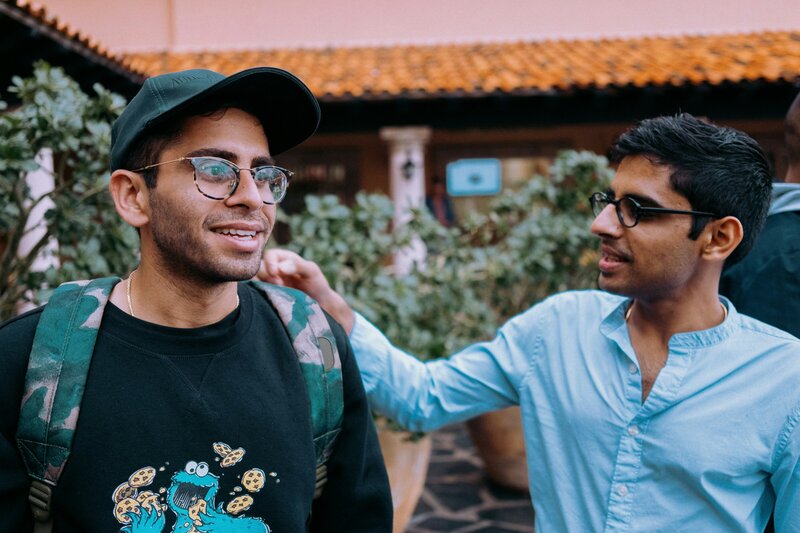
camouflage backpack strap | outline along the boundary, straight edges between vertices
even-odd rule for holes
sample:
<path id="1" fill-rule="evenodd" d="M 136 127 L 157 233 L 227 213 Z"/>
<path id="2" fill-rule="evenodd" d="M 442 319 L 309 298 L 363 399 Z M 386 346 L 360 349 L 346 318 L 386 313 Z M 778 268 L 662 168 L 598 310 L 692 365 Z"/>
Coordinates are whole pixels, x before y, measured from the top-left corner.
<path id="1" fill-rule="evenodd" d="M 111 291 L 120 278 L 111 277 L 93 280 L 65 283 L 57 288 L 42 312 L 35 334 L 27 371 L 16 438 L 18 447 L 32 481 L 29 498 L 36 522 L 35 531 L 49 531 L 51 487 L 55 486 L 69 455 L 94 347 L 103 312 Z"/>
<path id="2" fill-rule="evenodd" d="M 318 497 L 327 478 L 326 463 L 331 454 L 337 437 L 340 432 L 343 418 L 343 391 L 341 362 L 335 338 L 326 317 L 318 303 L 302 292 L 292 289 L 250 280 L 249 283 L 263 292 L 278 314 L 289 334 L 304 377 L 310 403 L 317 469 L 317 483 L 315 497 Z"/>

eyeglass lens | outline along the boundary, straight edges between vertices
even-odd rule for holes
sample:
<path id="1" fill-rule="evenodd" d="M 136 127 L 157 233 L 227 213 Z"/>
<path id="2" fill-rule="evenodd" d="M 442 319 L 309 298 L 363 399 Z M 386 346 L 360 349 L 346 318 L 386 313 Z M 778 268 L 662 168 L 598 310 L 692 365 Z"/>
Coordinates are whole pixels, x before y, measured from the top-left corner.
<path id="1" fill-rule="evenodd" d="M 195 170 L 195 180 L 200 191 L 207 196 L 217 199 L 223 199 L 228 197 L 232 194 L 237 183 L 239 169 L 229 162 L 221 159 L 203 157 L 196 157 L 189 159 Z M 288 176 L 277 167 L 267 166 L 255 168 L 253 178 L 263 201 L 269 204 L 273 204 L 281 201 L 285 195 L 288 184 Z"/>
<path id="2" fill-rule="evenodd" d="M 623 225 L 627 227 L 632 227 L 637 224 L 640 214 L 639 208 L 635 201 L 627 197 L 623 197 L 616 201 L 614 201 L 604 194 L 600 193 L 595 193 L 589 198 L 594 216 L 598 216 L 609 204 L 614 204 L 617 215 Z"/>

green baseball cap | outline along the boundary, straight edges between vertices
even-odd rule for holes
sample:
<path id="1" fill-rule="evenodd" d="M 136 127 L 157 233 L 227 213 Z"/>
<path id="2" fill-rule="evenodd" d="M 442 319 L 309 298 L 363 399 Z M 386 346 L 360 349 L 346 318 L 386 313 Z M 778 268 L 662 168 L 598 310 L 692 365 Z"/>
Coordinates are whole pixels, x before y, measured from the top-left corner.
<path id="1" fill-rule="evenodd" d="M 245 70 L 227 77 L 211 70 L 197 69 L 170 73 L 148 78 L 112 127 L 111 154 L 111 171 L 118 169 L 141 137 L 153 128 L 168 121 L 189 116 L 194 112 L 213 110 L 215 105 L 222 107 L 239 107 L 254 115 L 260 120 L 268 141 L 271 155 L 276 155 L 300 144 L 315 132 L 321 119 L 318 101 L 304 83 L 287 71 L 271 67 L 259 67 Z"/>

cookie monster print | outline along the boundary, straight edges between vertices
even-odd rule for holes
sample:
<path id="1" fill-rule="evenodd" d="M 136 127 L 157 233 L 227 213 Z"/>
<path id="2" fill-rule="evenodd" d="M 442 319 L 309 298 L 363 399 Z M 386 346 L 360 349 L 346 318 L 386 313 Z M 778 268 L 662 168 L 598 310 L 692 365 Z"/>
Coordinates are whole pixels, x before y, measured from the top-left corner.
<path id="1" fill-rule="evenodd" d="M 216 503 L 215 499 L 219 491 L 219 477 L 209 471 L 209 465 L 204 462 L 189 461 L 182 470 L 174 473 L 169 488 L 159 490 L 161 497 L 151 491 L 138 491 L 143 485 L 141 481 L 129 481 L 122 484 L 114 491 L 114 515 L 123 526 L 120 531 L 124 533 L 162 533 L 169 531 L 176 533 L 270 533 L 270 527 L 260 519 L 241 515 L 255 502 L 250 495 L 239 496 L 228 502 Z M 150 484 L 155 477 L 155 468 L 146 467 L 135 472 L 131 479 L 142 480 L 142 472 L 148 473 L 144 482 Z M 167 508 L 176 516 L 170 530 L 167 522 Z"/>

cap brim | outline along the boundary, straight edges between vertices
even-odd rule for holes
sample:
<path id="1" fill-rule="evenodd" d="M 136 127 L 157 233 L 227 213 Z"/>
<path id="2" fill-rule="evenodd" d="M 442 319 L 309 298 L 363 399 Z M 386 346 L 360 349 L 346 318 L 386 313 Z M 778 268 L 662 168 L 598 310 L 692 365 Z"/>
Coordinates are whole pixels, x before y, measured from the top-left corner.
<path id="1" fill-rule="evenodd" d="M 236 107 L 241 108 L 257 117 L 260 121 L 267 137 L 271 155 L 277 155 L 299 145 L 315 133 L 320 121 L 320 109 L 317 100 L 303 82 L 287 71 L 270 67 L 258 67 L 239 72 L 224 79 L 192 97 L 161 116 L 148 125 L 151 126 L 179 116 L 184 116 L 199 108 L 209 110 L 219 107 Z"/>

